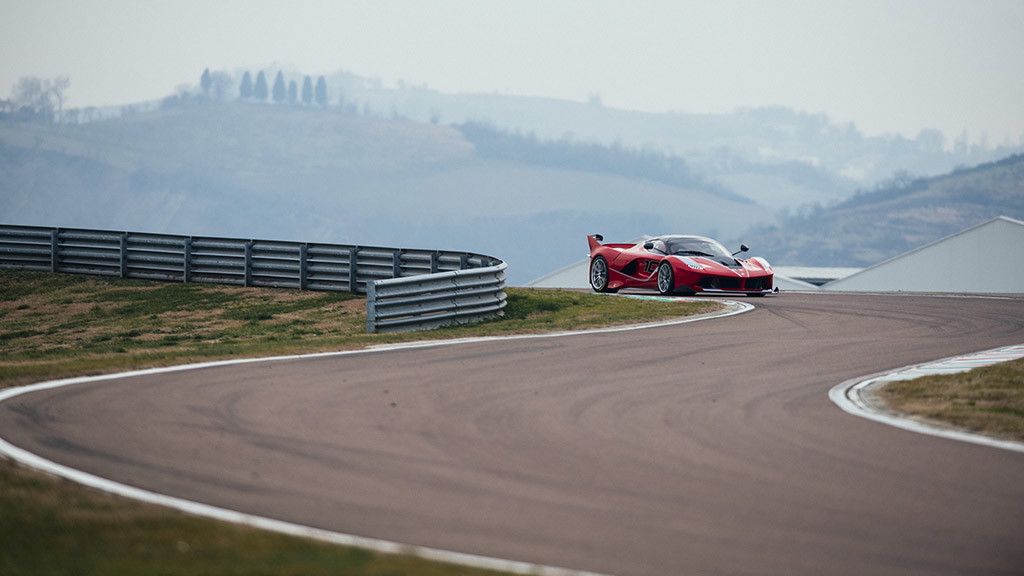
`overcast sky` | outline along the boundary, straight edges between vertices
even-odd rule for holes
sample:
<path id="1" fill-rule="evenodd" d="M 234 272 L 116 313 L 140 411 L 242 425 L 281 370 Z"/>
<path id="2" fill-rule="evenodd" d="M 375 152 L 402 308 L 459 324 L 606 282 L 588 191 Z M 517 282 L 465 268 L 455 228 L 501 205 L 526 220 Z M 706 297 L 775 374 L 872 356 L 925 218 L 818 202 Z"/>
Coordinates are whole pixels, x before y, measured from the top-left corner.
<path id="1" fill-rule="evenodd" d="M 924 127 L 942 129 L 950 140 L 966 130 L 973 142 L 986 132 L 989 144 L 1018 143 L 1024 134 L 1024 0 L 687 1 L 683 0 L 393 0 L 167 0 L 0 0 L 0 97 L 7 98 L 18 77 L 70 75 L 69 107 L 120 104 L 162 98 L 182 84 L 196 84 L 203 69 L 272 68 L 276 62 L 311 75 L 345 70 L 394 85 L 400 80 L 445 92 L 494 92 L 585 101 L 595 93 L 609 107 L 659 112 L 722 113 L 741 107 L 780 105 L 807 112 L 827 114 L 834 122 L 853 122 L 867 135 L 898 132 L 913 139 Z"/>

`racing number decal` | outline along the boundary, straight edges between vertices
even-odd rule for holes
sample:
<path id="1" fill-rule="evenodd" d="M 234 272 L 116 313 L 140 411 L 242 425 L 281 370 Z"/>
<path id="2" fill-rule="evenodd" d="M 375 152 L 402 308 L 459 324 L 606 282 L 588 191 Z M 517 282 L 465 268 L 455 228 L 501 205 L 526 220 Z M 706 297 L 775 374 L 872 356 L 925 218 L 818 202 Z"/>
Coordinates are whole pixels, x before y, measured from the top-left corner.
<path id="1" fill-rule="evenodd" d="M 644 271 L 647 273 L 651 273 L 656 270 L 658 266 L 658 262 L 650 260 L 645 261 Z"/>

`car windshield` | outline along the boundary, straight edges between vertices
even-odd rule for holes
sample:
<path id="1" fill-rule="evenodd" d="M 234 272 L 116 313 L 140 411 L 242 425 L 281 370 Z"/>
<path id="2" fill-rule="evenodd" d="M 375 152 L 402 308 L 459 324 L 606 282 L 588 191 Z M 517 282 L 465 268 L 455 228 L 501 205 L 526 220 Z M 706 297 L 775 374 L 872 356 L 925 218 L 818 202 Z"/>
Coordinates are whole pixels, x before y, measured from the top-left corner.
<path id="1" fill-rule="evenodd" d="M 672 255 L 687 256 L 701 256 L 711 258 L 728 264 L 733 262 L 733 257 L 720 243 L 706 238 L 690 237 L 665 238 L 668 248 L 668 254 Z"/>

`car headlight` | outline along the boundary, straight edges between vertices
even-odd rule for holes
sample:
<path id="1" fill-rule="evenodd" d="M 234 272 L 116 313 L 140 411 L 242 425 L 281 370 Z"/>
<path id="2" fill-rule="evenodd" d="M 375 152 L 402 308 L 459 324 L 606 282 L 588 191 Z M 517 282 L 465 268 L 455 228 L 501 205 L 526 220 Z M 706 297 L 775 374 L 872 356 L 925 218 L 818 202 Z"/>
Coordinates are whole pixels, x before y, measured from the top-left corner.
<path id="1" fill-rule="evenodd" d="M 764 258 L 760 257 L 751 258 L 758 262 L 764 270 L 770 273 L 774 273 L 771 266 Z"/>

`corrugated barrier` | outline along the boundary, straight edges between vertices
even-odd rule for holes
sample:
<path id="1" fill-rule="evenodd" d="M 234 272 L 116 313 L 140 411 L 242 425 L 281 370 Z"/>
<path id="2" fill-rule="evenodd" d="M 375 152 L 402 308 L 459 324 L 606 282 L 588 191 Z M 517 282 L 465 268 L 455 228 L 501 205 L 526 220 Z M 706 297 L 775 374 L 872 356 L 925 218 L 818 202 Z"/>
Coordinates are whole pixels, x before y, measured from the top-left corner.
<path id="1" fill-rule="evenodd" d="M 178 282 L 202 282 L 233 285 L 360 293 L 367 294 L 367 332 L 427 329 L 501 315 L 505 302 L 505 263 L 496 258 L 476 253 L 350 245 L 171 235 L 99 230 L 0 225 L 0 267 Z"/>

